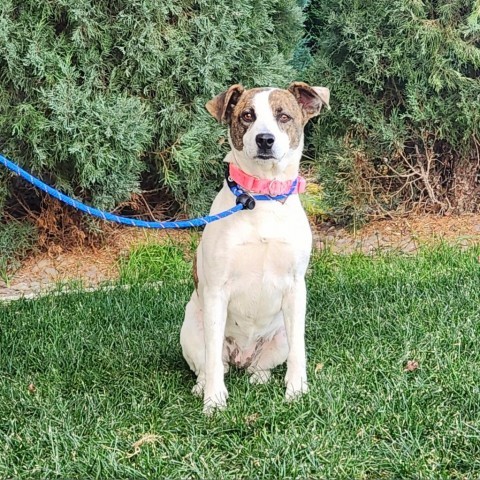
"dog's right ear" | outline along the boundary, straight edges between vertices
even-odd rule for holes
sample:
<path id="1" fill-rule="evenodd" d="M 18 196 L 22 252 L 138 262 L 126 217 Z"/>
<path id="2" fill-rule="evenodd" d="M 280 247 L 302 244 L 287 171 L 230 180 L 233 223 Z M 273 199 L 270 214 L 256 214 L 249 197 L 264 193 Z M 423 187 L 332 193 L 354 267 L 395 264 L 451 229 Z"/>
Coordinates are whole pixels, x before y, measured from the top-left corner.
<path id="1" fill-rule="evenodd" d="M 244 86 L 237 84 L 232 86 L 226 91 L 209 100 L 205 106 L 209 113 L 221 123 L 227 123 L 230 121 L 233 110 L 244 90 Z"/>

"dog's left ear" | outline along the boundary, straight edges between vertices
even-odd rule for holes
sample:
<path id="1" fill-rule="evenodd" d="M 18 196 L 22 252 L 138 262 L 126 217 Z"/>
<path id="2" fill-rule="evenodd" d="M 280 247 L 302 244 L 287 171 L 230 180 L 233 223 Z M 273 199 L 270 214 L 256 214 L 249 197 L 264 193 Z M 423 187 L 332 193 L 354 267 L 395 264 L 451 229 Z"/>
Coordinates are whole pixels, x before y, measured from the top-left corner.
<path id="1" fill-rule="evenodd" d="M 329 104 L 330 94 L 329 88 L 324 87 L 312 87 L 306 83 L 302 82 L 295 82 L 290 85 L 288 89 L 295 97 L 302 110 L 305 124 L 311 118 L 319 114 L 324 104 L 329 110 L 330 108 Z"/>
<path id="2" fill-rule="evenodd" d="M 209 100 L 205 106 L 209 113 L 221 123 L 229 123 L 233 110 L 244 90 L 244 86 L 237 84 L 232 86 L 226 91 Z"/>

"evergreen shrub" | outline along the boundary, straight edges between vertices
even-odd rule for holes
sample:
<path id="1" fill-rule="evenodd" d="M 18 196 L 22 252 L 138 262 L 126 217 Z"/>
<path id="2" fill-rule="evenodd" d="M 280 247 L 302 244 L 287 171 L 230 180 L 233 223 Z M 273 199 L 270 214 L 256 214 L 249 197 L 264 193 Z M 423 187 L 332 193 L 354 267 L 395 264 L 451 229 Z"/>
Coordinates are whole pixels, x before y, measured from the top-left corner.
<path id="1" fill-rule="evenodd" d="M 178 0 L 2 0 L 0 7 L 0 151 L 66 193 L 85 200 L 100 208 L 110 209 L 140 190 L 142 176 L 167 189 L 180 207 L 195 213 L 206 212 L 223 170 L 221 163 L 226 147 L 219 139 L 227 131 L 212 120 L 204 110 L 205 102 L 233 83 L 241 82 L 247 86 L 288 84 L 295 76 L 291 62 L 302 35 L 302 3 L 295 0 Z M 0 169 L 0 212 L 12 194 L 12 176 Z"/>
<path id="2" fill-rule="evenodd" d="M 332 215 L 338 218 L 362 218 L 421 209 L 439 212 L 479 211 L 480 173 L 480 2 L 472 0 L 375 0 L 363 1 L 337 0 L 313 0 L 308 9 L 308 28 L 313 61 L 305 78 L 312 83 L 321 82 L 332 89 L 331 112 L 319 119 L 310 137 L 311 150 L 316 153 L 327 206 Z"/>
<path id="3" fill-rule="evenodd" d="M 21 264 L 21 260 L 25 258 L 32 250 L 37 241 L 37 233 L 35 227 L 29 222 L 11 221 L 5 224 L 0 223 L 0 281 L 4 282 L 8 285 L 10 277 Z"/>

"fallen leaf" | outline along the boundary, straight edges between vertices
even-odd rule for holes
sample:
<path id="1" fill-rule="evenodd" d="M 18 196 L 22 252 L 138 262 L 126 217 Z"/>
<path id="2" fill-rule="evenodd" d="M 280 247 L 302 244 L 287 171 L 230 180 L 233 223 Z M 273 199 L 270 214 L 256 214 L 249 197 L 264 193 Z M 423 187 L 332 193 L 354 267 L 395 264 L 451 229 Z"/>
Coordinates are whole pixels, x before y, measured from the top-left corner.
<path id="1" fill-rule="evenodd" d="M 248 425 L 255 423 L 259 417 L 260 416 L 259 413 L 255 413 L 250 415 L 249 415 L 245 417 L 245 423 Z"/>
<path id="2" fill-rule="evenodd" d="M 411 372 L 417 370 L 419 367 L 419 363 L 415 360 L 408 360 L 405 369 L 404 367 L 404 371 L 409 372 Z"/>
<path id="3" fill-rule="evenodd" d="M 317 373 L 323 370 L 324 366 L 324 364 L 322 363 L 318 363 L 315 367 L 315 373 Z"/>

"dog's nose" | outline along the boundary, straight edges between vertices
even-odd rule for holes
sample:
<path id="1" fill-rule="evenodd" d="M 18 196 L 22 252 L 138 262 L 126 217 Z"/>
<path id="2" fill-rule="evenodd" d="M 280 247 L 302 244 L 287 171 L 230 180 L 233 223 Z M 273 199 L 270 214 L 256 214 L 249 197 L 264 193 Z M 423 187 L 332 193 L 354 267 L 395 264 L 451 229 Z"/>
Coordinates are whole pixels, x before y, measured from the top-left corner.
<path id="1" fill-rule="evenodd" d="M 262 150 L 267 150 L 271 149 L 274 143 L 275 139 L 274 135 L 267 133 L 261 133 L 263 134 L 258 134 L 256 137 L 256 143 L 258 147 Z"/>

